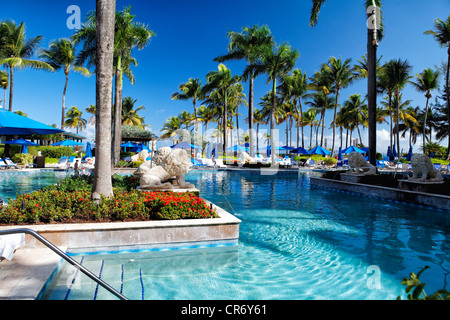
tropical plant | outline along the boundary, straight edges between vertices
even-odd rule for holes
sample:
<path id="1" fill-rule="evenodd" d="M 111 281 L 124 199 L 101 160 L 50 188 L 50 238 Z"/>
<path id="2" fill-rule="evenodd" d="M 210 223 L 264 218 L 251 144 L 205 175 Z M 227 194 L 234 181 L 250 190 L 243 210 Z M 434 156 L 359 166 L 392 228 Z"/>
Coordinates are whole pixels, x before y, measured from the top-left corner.
<path id="1" fill-rule="evenodd" d="M 144 106 L 140 106 L 135 109 L 134 106 L 137 101 L 137 99 L 134 100 L 130 97 L 126 97 L 123 99 L 122 106 L 122 118 L 121 120 L 123 125 L 137 126 L 138 127 L 144 129 L 144 118 L 138 115 L 138 112 L 142 110 L 146 110 Z"/>
<path id="2" fill-rule="evenodd" d="M 433 70 L 430 68 L 423 70 L 420 74 L 416 74 L 416 81 L 409 81 L 417 91 L 424 93 L 426 98 L 425 117 L 423 127 L 423 146 L 425 146 L 425 140 L 426 134 L 425 132 L 427 124 L 427 118 L 429 106 L 429 100 L 432 96 L 431 91 L 438 89 L 439 83 L 439 78 L 440 74 L 438 70 Z"/>
<path id="3" fill-rule="evenodd" d="M 182 123 L 179 117 L 175 116 L 173 116 L 166 120 L 166 121 L 163 125 L 161 130 L 163 133 L 160 138 L 170 138 L 176 135 L 178 130 L 182 129 L 181 128 Z"/>
<path id="4" fill-rule="evenodd" d="M 220 100 L 222 101 L 223 105 L 223 116 L 222 120 L 223 126 L 223 150 L 227 150 L 227 132 L 228 104 L 228 100 L 231 94 L 232 94 L 233 86 L 240 81 L 240 77 L 236 75 L 234 76 L 231 75 L 231 71 L 223 64 L 219 64 L 218 71 L 212 71 L 207 74 L 206 77 L 207 82 L 203 89 L 205 94 L 210 94 L 215 90 L 215 94 L 220 96 Z"/>
<path id="5" fill-rule="evenodd" d="M 85 111 L 91 114 L 93 115 L 88 119 L 88 123 L 96 124 L 95 123 L 96 107 L 95 105 L 91 105 L 85 109 Z"/>
<path id="6" fill-rule="evenodd" d="M 196 79 L 190 78 L 188 82 L 184 83 L 179 86 L 179 92 L 172 94 L 172 100 L 192 100 L 193 107 L 194 111 L 194 118 L 196 131 L 198 130 L 197 125 L 197 121 L 198 121 L 196 104 L 198 100 L 203 100 L 205 97 L 203 92 L 202 87 L 201 81 L 197 78 Z"/>
<path id="7" fill-rule="evenodd" d="M 272 102 L 270 114 L 270 131 L 271 147 L 275 149 L 275 115 L 277 103 L 276 100 L 276 96 L 277 80 L 280 79 L 292 70 L 299 55 L 299 53 L 296 49 L 292 49 L 286 42 L 278 46 L 273 46 L 270 51 L 264 53 L 261 64 L 255 66 L 255 74 L 266 73 L 268 77 L 267 84 L 272 82 Z M 271 163 L 275 165 L 275 152 L 271 152 Z"/>
<path id="8" fill-rule="evenodd" d="M 449 137 L 448 142 L 448 152 L 447 157 L 450 157 L 450 84 L 449 80 L 450 66 L 450 14 L 445 21 L 438 19 L 435 20 L 434 25 L 435 30 L 427 30 L 423 34 L 432 35 L 438 43 L 442 48 L 447 48 L 447 55 L 446 76 L 445 81 L 444 90 L 446 94 L 447 114 L 447 136 Z"/>
<path id="9" fill-rule="evenodd" d="M 146 25 L 134 21 L 135 15 L 131 15 L 131 5 L 122 11 L 116 13 L 115 18 L 114 51 L 114 74 L 115 78 L 114 111 L 114 143 L 113 154 L 115 162 L 119 160 L 121 137 L 121 130 L 123 79 L 124 74 L 133 85 L 135 81 L 134 76 L 131 70 L 131 65 L 137 66 L 137 60 L 131 55 L 134 48 L 141 50 L 149 44 L 150 40 L 156 34 Z M 88 14 L 88 21 L 72 36 L 76 44 L 83 42 L 83 48 L 78 58 L 78 64 L 83 65 L 86 61 L 88 66 L 92 66 L 96 65 L 96 31 L 95 12 Z"/>
<path id="10" fill-rule="evenodd" d="M 429 266 L 426 266 L 416 274 L 414 272 L 410 273 L 409 277 L 403 279 L 401 283 L 402 285 L 406 286 L 405 291 L 407 294 L 407 299 L 410 300 L 450 300 L 450 292 L 444 289 L 437 290 L 433 295 L 427 295 L 424 290 L 426 283 L 420 283 L 420 277 L 423 272 L 430 268 Z M 401 300 L 401 296 L 397 296 L 397 300 Z"/>
<path id="11" fill-rule="evenodd" d="M 377 49 L 379 40 L 381 40 L 383 36 L 383 24 L 381 6 L 381 0 L 365 0 L 364 2 L 365 12 L 367 20 L 367 56 L 367 86 L 368 90 L 367 94 L 368 108 L 369 128 L 368 132 L 369 138 L 369 162 L 374 165 L 376 165 L 376 130 L 377 114 L 376 90 L 377 84 Z M 310 26 L 312 27 L 316 25 L 321 7 L 325 4 L 326 0 L 312 0 L 312 6 L 310 18 Z"/>
<path id="12" fill-rule="evenodd" d="M 50 44 L 49 49 L 42 50 L 39 55 L 39 57 L 49 64 L 55 70 L 62 69 L 65 75 L 65 83 L 63 92 L 62 105 L 61 128 L 62 130 L 64 128 L 66 107 L 65 106 L 66 91 L 67 89 L 69 77 L 69 72 L 72 70 L 81 74 L 85 76 L 90 76 L 91 72 L 86 68 L 78 66 L 75 66 L 76 54 L 75 50 L 75 46 L 72 40 L 68 39 L 60 39 L 54 41 Z"/>
<path id="13" fill-rule="evenodd" d="M 273 37 L 269 28 L 265 25 L 261 27 L 256 25 L 252 27 L 244 27 L 240 33 L 230 31 L 227 35 L 229 39 L 228 50 L 228 54 L 214 59 L 214 61 L 222 62 L 232 60 L 246 60 L 248 64 L 242 76 L 244 80 L 249 80 L 249 91 L 248 104 L 249 108 L 248 112 L 250 156 L 254 157 L 253 150 L 253 131 L 254 99 L 254 80 L 257 75 L 255 72 L 255 67 L 258 61 L 262 60 L 262 56 L 273 44 Z"/>
<path id="14" fill-rule="evenodd" d="M 41 69 L 52 71 L 55 69 L 47 63 L 42 61 L 30 59 L 44 37 L 38 36 L 27 40 L 24 21 L 18 25 L 13 21 L 5 21 L 0 24 L 0 65 L 2 65 L 9 69 L 9 74 L 10 78 L 9 85 L 10 90 L 9 99 L 9 111 L 12 111 L 13 103 L 14 73 L 14 69 L 22 69 L 26 68 Z"/>
<path id="15" fill-rule="evenodd" d="M 333 156 L 334 152 L 336 129 L 336 120 L 338 103 L 340 91 L 350 85 L 354 79 L 351 66 L 350 67 L 351 59 L 347 59 L 343 62 L 341 58 L 337 59 L 335 57 L 331 57 L 328 62 L 322 66 L 323 71 L 330 81 L 335 95 L 335 101 L 333 123 L 333 138 L 331 152 L 331 156 Z"/>
<path id="16" fill-rule="evenodd" d="M 365 103 L 365 99 L 361 101 L 361 95 L 358 94 L 354 94 L 349 97 L 349 99 L 344 102 L 343 110 L 345 110 L 346 115 L 343 117 L 347 120 L 344 122 L 350 123 L 352 127 L 356 128 L 358 132 L 359 140 L 361 144 L 363 143 L 360 132 L 359 127 L 360 125 L 367 126 L 368 121 L 367 106 Z"/>
<path id="17" fill-rule="evenodd" d="M 114 60 L 114 32 L 115 10 L 115 0 L 97 0 L 96 5 L 96 17 L 95 21 L 96 27 L 96 52 L 95 56 L 96 66 L 96 133 L 95 137 L 96 147 L 96 163 L 91 196 L 95 203 L 102 202 L 101 197 L 110 198 L 114 195 L 111 178 L 113 165 L 111 157 L 111 120 L 112 92 Z"/>
<path id="18" fill-rule="evenodd" d="M 87 121 L 86 119 L 82 118 L 82 116 L 83 112 L 78 109 L 77 107 L 73 106 L 68 110 L 66 117 L 66 119 L 64 123 L 64 127 L 68 127 L 75 128 L 78 135 L 80 129 L 82 130 L 86 127 Z"/>

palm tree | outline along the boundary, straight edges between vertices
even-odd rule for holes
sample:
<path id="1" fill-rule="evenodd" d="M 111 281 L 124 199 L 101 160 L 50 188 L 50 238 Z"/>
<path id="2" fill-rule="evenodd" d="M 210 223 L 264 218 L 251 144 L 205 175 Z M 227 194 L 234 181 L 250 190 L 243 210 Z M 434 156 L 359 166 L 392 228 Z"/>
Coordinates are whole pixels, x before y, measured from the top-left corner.
<path id="1" fill-rule="evenodd" d="M 18 68 L 21 69 L 26 68 L 41 69 L 53 71 L 54 69 L 47 63 L 42 61 L 30 59 L 37 48 L 43 37 L 39 36 L 29 39 L 27 39 L 25 32 L 25 26 L 23 22 L 18 25 L 13 21 L 5 21 L 0 24 L 0 33 L 2 38 L 1 42 L 2 44 L 0 50 L 0 65 L 4 65 L 9 71 L 10 80 L 9 83 L 10 88 L 9 101 L 9 111 L 12 111 L 13 101 L 14 75 L 14 70 Z"/>
<path id="2" fill-rule="evenodd" d="M 262 124 L 268 124 L 267 119 L 268 116 L 270 112 L 270 109 L 266 108 L 264 108 L 260 110 L 256 109 L 254 111 L 254 115 L 253 119 L 256 124 L 257 124 L 256 137 L 256 141 L 257 147 L 256 145 L 257 154 L 259 151 L 259 125 Z"/>
<path id="3" fill-rule="evenodd" d="M 348 116 L 347 120 L 357 129 L 360 143 L 363 144 L 359 128 L 359 125 L 367 125 L 367 105 L 364 103 L 365 99 L 361 101 L 361 94 L 352 94 L 348 100 L 344 102 L 344 107 L 346 110 Z"/>
<path id="4" fill-rule="evenodd" d="M 121 137 L 122 98 L 123 86 L 123 75 L 126 75 L 132 84 L 134 84 L 134 77 L 131 71 L 131 65 L 137 65 L 136 59 L 131 56 L 133 49 L 141 50 L 149 44 L 150 40 L 155 34 L 148 26 L 134 21 L 135 15 L 131 15 L 131 5 L 120 12 L 116 13 L 115 20 L 114 65 L 115 85 L 114 120 L 114 162 L 119 160 Z M 95 13 L 91 13 L 88 17 L 88 22 L 83 24 L 82 28 L 73 35 L 74 42 L 77 44 L 83 41 L 83 49 L 78 58 L 78 65 L 87 62 L 88 67 L 96 64 L 95 56 L 96 48 L 96 41 L 95 32 L 96 28 L 95 17 Z"/>
<path id="5" fill-rule="evenodd" d="M 96 143 L 96 162 L 92 193 L 92 197 L 95 202 L 99 202 L 102 196 L 109 198 L 113 196 L 112 182 L 111 133 L 111 118 L 112 96 L 113 73 L 114 61 L 114 39 L 115 11 L 116 5 L 115 0 L 96 0 L 96 39 L 98 39 L 96 46 L 96 133 L 95 141 Z"/>
<path id="6" fill-rule="evenodd" d="M 423 127 L 423 146 L 425 146 L 425 130 L 427 123 L 427 119 L 429 104 L 428 106 L 429 100 L 432 96 L 431 91 L 438 89 L 439 85 L 439 79 L 440 73 L 438 70 L 434 71 L 430 67 L 419 74 L 416 74 L 416 82 L 412 81 L 410 82 L 414 87 L 417 91 L 424 93 L 426 98 L 425 117 Z"/>
<path id="7" fill-rule="evenodd" d="M 172 100 L 192 100 L 193 107 L 194 111 L 195 129 L 197 132 L 197 113 L 196 104 L 198 100 L 202 100 L 206 97 L 204 97 L 204 91 L 203 93 L 201 81 L 197 77 L 196 79 L 190 78 L 188 82 L 181 84 L 179 87 L 180 92 L 175 92 L 177 93 L 172 94 Z"/>
<path id="8" fill-rule="evenodd" d="M 367 93 L 369 120 L 369 162 L 374 165 L 376 165 L 376 130 L 377 117 L 376 113 L 377 107 L 376 99 L 377 67 L 376 68 L 377 60 L 377 53 L 378 41 L 382 38 L 383 30 L 383 26 L 381 8 L 381 0 L 365 0 L 364 3 L 366 11 L 367 22 L 367 83 L 368 93 Z M 318 16 L 321 8 L 327 0 L 312 0 L 312 6 L 310 20 L 310 26 L 312 27 L 316 25 L 318 20 Z"/>
<path id="9" fill-rule="evenodd" d="M 75 128 L 78 135 L 80 129 L 84 129 L 86 126 L 87 122 L 88 121 L 83 118 L 82 117 L 83 112 L 78 109 L 77 107 L 73 106 L 68 110 L 66 117 L 67 119 L 65 120 L 64 127 L 68 127 Z"/>
<path id="10" fill-rule="evenodd" d="M 178 130 L 181 129 L 181 125 L 182 123 L 179 117 L 175 116 L 173 116 L 166 120 L 166 121 L 163 125 L 162 129 L 160 130 L 164 133 L 161 136 L 161 138 L 170 138 L 176 135 Z"/>
<path id="11" fill-rule="evenodd" d="M 228 98 L 232 93 L 233 85 L 240 81 L 240 77 L 236 75 L 234 76 L 231 75 L 231 71 L 223 64 L 219 64 L 218 71 L 213 71 L 209 72 L 206 76 L 207 83 L 203 89 L 205 94 L 210 93 L 215 90 L 217 94 L 219 94 L 223 103 L 223 116 L 222 120 L 223 124 L 223 150 L 225 151 L 227 147 L 227 129 L 228 107 Z"/>
<path id="12" fill-rule="evenodd" d="M 255 66 L 255 75 L 263 72 L 268 75 L 267 83 L 272 82 L 272 104 L 270 114 L 270 130 L 271 148 L 275 149 L 275 123 L 276 101 L 276 97 L 277 79 L 281 79 L 285 75 L 289 73 L 294 67 L 296 60 L 299 56 L 299 52 L 295 49 L 293 50 L 290 46 L 284 43 L 279 46 L 273 47 L 263 55 L 262 64 Z M 271 155 L 272 165 L 275 165 L 275 151 L 272 149 Z"/>
<path id="13" fill-rule="evenodd" d="M 248 64 L 247 68 L 242 76 L 244 80 L 249 80 L 249 91 L 248 104 L 249 108 L 248 112 L 249 124 L 249 136 L 250 156 L 254 157 L 253 150 L 253 131 L 254 99 L 254 80 L 257 75 L 254 67 L 261 59 L 264 52 L 273 45 L 273 37 L 269 28 L 265 25 L 261 27 L 256 25 L 251 28 L 249 27 L 244 27 L 241 33 L 230 31 L 227 36 L 230 39 L 228 47 L 228 54 L 214 59 L 214 61 L 221 62 L 232 60 L 246 60 Z"/>
<path id="14" fill-rule="evenodd" d="M 86 68 L 74 65 L 76 59 L 75 46 L 72 40 L 68 39 L 61 39 L 53 41 L 48 48 L 50 49 L 42 50 L 38 56 L 50 65 L 56 70 L 63 69 L 65 76 L 65 84 L 63 92 L 62 105 L 61 128 L 63 130 L 65 119 L 65 99 L 66 93 L 69 77 L 69 72 L 72 70 L 81 74 L 85 76 L 90 76 L 91 72 Z"/>
<path id="15" fill-rule="evenodd" d="M 191 114 L 185 110 L 183 110 L 178 116 L 178 117 L 180 120 L 180 122 L 186 126 L 186 131 L 190 132 L 189 131 L 189 126 L 194 119 L 194 118 L 193 114 Z"/>
<path id="16" fill-rule="evenodd" d="M 325 75 L 329 78 L 332 85 L 332 88 L 335 93 L 335 101 L 333 123 L 333 139 L 331 151 L 331 157 L 334 153 L 335 139 L 336 119 L 338 103 L 339 98 L 340 90 L 346 88 L 350 84 L 351 84 L 354 78 L 351 66 L 350 68 L 351 59 L 347 59 L 343 62 L 341 58 L 337 59 L 335 57 L 331 57 L 327 64 L 323 64 L 322 68 L 325 73 Z"/>
<path id="17" fill-rule="evenodd" d="M 400 59 L 396 60 L 390 60 L 385 64 L 383 73 L 384 73 L 383 77 L 387 77 L 390 84 L 390 88 L 392 91 L 394 96 L 394 100 L 400 101 L 400 93 L 401 91 L 409 81 L 411 77 L 410 74 L 412 68 L 406 60 L 403 61 Z M 396 125 L 398 128 L 400 116 L 400 104 L 396 103 L 397 108 L 396 113 Z M 396 141 L 397 148 L 399 146 L 400 140 L 400 134 L 397 130 Z"/>
<path id="18" fill-rule="evenodd" d="M 309 109 L 303 113 L 302 117 L 302 121 L 304 126 L 310 126 L 310 149 L 312 148 L 312 144 L 313 128 L 315 125 L 317 126 L 319 122 L 316 119 L 316 110 L 315 110 L 311 108 Z M 317 144 L 317 139 L 316 141 L 316 146 Z"/>
<path id="19" fill-rule="evenodd" d="M 134 110 L 134 106 L 137 101 L 137 99 L 134 100 L 130 97 L 126 97 L 123 99 L 122 106 L 123 106 L 122 111 L 122 125 L 127 125 L 139 127 L 139 128 L 144 129 L 144 118 L 138 115 L 138 111 L 142 110 L 146 110 L 144 106 L 140 106 L 135 109 Z"/>
<path id="20" fill-rule="evenodd" d="M 8 89 L 9 85 L 9 76 L 7 72 L 5 71 L 0 70 L 0 88 L 3 88 L 4 90 L 3 108 L 6 109 L 6 90 Z"/>
<path id="21" fill-rule="evenodd" d="M 215 116 L 215 112 L 213 108 L 207 108 L 207 107 L 203 105 L 198 108 L 198 116 L 199 118 L 203 123 L 205 127 L 205 134 L 207 131 L 207 127 L 209 123 L 216 120 Z"/>
<path id="22" fill-rule="evenodd" d="M 88 123 L 96 124 L 95 123 L 96 107 L 95 105 L 91 105 L 85 109 L 85 111 L 91 114 L 93 115 L 88 119 Z"/>
<path id="23" fill-rule="evenodd" d="M 233 116 L 234 114 L 236 118 L 237 140 L 237 144 L 240 144 L 239 127 L 239 106 L 244 105 L 244 106 L 248 106 L 246 99 L 246 95 L 243 92 L 243 85 L 239 82 L 232 86 L 231 94 L 229 98 L 230 107 L 234 108 L 233 109 Z"/>
<path id="24" fill-rule="evenodd" d="M 450 14 L 444 22 L 440 19 L 436 19 L 434 25 L 436 31 L 428 30 L 423 33 L 425 34 L 432 35 L 442 48 L 447 47 L 447 57 L 446 78 L 444 88 L 446 93 L 447 109 L 447 123 L 448 131 L 447 136 L 449 137 L 448 142 L 448 146 L 447 157 L 450 157 L 450 85 L 449 81 L 450 65 Z"/>
<path id="25" fill-rule="evenodd" d="M 321 135 L 321 142 L 317 145 L 323 146 L 324 131 L 325 125 L 325 116 L 326 110 L 334 108 L 335 104 L 335 98 L 323 92 L 316 92 L 307 95 L 310 100 L 306 101 L 307 106 L 308 105 L 317 112 L 320 112 L 319 124 L 316 128 L 316 140 L 317 142 L 318 131 L 320 126 L 322 128 Z"/>

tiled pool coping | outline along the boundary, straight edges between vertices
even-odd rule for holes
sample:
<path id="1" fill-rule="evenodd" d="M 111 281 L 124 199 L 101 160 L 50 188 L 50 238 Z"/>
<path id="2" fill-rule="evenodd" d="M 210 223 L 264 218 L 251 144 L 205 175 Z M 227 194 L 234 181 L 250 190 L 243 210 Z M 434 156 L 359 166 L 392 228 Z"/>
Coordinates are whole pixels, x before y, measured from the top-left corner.
<path id="1" fill-rule="evenodd" d="M 174 246 L 180 246 L 184 244 L 234 242 L 239 240 L 239 225 L 241 221 L 221 208 L 213 205 L 220 218 L 175 220 L 168 221 L 128 222 L 79 224 L 64 224 L 25 226 L 19 228 L 27 228 L 35 231 L 64 251 L 77 252 L 115 251 L 123 249 Z M 26 235 L 26 245 L 18 249 L 12 261 L 4 261 L 0 263 L 0 299 L 25 300 L 31 300 L 35 299 L 60 261 L 60 257 L 45 247 L 30 235 Z M 18 228 L 14 226 L 0 227 L 1 230 Z"/>

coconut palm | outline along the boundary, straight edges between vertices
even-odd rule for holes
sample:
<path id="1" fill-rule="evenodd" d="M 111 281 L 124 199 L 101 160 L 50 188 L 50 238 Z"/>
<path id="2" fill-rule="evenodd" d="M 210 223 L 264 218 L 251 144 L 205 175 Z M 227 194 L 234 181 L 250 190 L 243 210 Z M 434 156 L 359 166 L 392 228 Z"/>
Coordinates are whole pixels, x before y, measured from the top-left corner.
<path id="1" fill-rule="evenodd" d="M 197 132 L 197 113 L 196 104 L 198 100 L 203 100 L 205 97 L 203 92 L 202 87 L 201 81 L 197 78 L 196 79 L 190 78 L 188 82 L 184 83 L 179 86 L 179 92 L 172 94 L 172 100 L 192 100 L 194 112 L 195 127 Z"/>
<path id="2" fill-rule="evenodd" d="M 166 120 L 166 121 L 163 125 L 162 129 L 160 130 L 164 133 L 161 136 L 161 138 L 170 138 L 176 135 L 178 130 L 182 129 L 181 128 L 182 123 L 179 117 L 175 116 L 173 116 Z"/>
<path id="3" fill-rule="evenodd" d="M 420 74 L 416 74 L 416 81 L 409 81 L 417 91 L 424 93 L 426 98 L 425 117 L 423 127 L 423 146 L 425 146 L 425 129 L 427 125 L 427 118 L 429 106 L 429 100 L 432 96 L 431 91 L 438 89 L 439 85 L 439 79 L 440 73 L 437 69 L 436 71 L 430 68 L 423 70 Z"/>
<path id="4" fill-rule="evenodd" d="M 309 147 L 311 150 L 312 146 L 313 127 L 318 125 L 319 123 L 317 119 L 316 121 L 316 110 L 315 110 L 311 108 L 309 109 L 303 113 L 302 117 L 302 121 L 304 126 L 310 126 L 310 143 Z M 316 146 L 317 144 L 317 138 L 316 140 Z"/>
<path id="5" fill-rule="evenodd" d="M 254 80 L 257 75 L 254 67 L 261 59 L 264 52 L 273 45 L 273 37 L 269 28 L 265 25 L 261 27 L 256 25 L 252 27 L 244 27 L 240 33 L 230 31 L 227 35 L 229 39 L 228 50 L 229 54 L 215 58 L 214 61 L 221 62 L 232 60 L 241 60 L 245 59 L 248 63 L 248 67 L 242 76 L 244 80 L 249 80 L 249 91 L 248 104 L 249 108 L 248 112 L 249 122 L 249 136 L 250 156 L 253 156 L 253 131 L 254 99 Z"/>
<path id="6" fill-rule="evenodd" d="M 396 60 L 391 60 L 386 63 L 383 68 L 383 77 L 387 77 L 390 84 L 390 88 L 396 101 L 400 101 L 401 91 L 409 81 L 411 78 L 410 73 L 412 68 L 406 59 L 403 61 L 400 59 Z M 396 103 L 396 114 L 395 118 L 397 122 L 396 121 L 396 126 L 398 126 L 400 117 L 400 103 Z M 396 140 L 396 145 L 399 146 L 400 140 L 400 135 L 397 129 Z"/>
<path id="7" fill-rule="evenodd" d="M 140 106 L 135 109 L 134 106 L 137 101 L 137 99 L 134 100 L 130 97 L 126 97 L 123 99 L 122 106 L 123 106 L 122 111 L 122 125 L 126 125 L 140 127 L 138 128 L 144 129 L 144 118 L 138 115 L 138 112 L 142 110 L 146 110 L 144 106 Z"/>
<path id="8" fill-rule="evenodd" d="M 307 95 L 309 100 L 305 102 L 311 108 L 320 113 L 319 125 L 316 128 L 316 142 L 317 140 L 318 132 L 320 127 L 322 128 L 321 133 L 321 140 L 319 146 L 323 146 L 324 131 L 325 125 L 325 116 L 326 110 L 334 108 L 335 104 L 335 98 L 332 96 L 325 93 L 321 91 L 319 92 L 315 92 Z"/>
<path id="9" fill-rule="evenodd" d="M 62 130 L 64 126 L 66 108 L 65 105 L 65 100 L 69 77 L 69 72 L 72 70 L 85 76 L 90 76 L 91 72 L 86 68 L 74 65 L 76 58 L 75 46 L 72 40 L 68 39 L 61 39 L 53 41 L 50 45 L 48 49 L 42 50 L 39 55 L 39 57 L 49 64 L 56 70 L 62 69 L 65 75 L 65 83 L 63 92 L 62 105 L 61 128 Z"/>
<path id="10" fill-rule="evenodd" d="M 446 94 L 447 110 L 447 125 L 448 131 L 447 136 L 449 137 L 448 142 L 448 150 L 447 157 L 450 157 L 450 84 L 449 80 L 450 66 L 450 14 L 445 21 L 438 19 L 435 20 L 434 25 L 435 30 L 427 30 L 423 34 L 432 35 L 442 48 L 447 48 L 447 59 L 446 76 L 444 88 Z"/>
<path id="11" fill-rule="evenodd" d="M 292 49 L 286 42 L 278 46 L 274 46 L 263 55 L 262 63 L 256 66 L 255 67 L 255 74 L 266 73 L 268 76 L 267 83 L 272 82 L 272 100 L 270 122 L 270 136 L 272 148 L 275 148 L 275 127 L 276 97 L 277 79 L 280 79 L 292 70 L 299 55 L 299 53 L 296 49 Z M 271 152 L 271 163 L 275 165 L 275 152 Z"/>
<path id="12" fill-rule="evenodd" d="M 2 65 L 9 69 L 9 74 L 10 78 L 9 85 L 10 90 L 9 99 L 9 111 L 12 111 L 13 101 L 14 75 L 14 70 L 27 68 L 42 69 L 52 71 L 55 69 L 47 63 L 42 61 L 30 59 L 44 37 L 39 36 L 29 39 L 28 40 L 25 31 L 25 26 L 23 22 L 18 25 L 13 21 L 5 21 L 0 24 L 1 43 L 0 54 L 0 65 Z"/>
<path id="13" fill-rule="evenodd" d="M 83 112 L 78 109 L 77 107 L 73 106 L 68 110 L 66 117 L 67 119 L 65 120 L 64 127 L 66 127 L 75 128 L 78 135 L 80 128 L 81 130 L 85 128 L 87 123 L 87 120 L 83 118 L 82 117 Z"/>
<path id="14" fill-rule="evenodd" d="M 201 122 L 203 122 L 203 123 L 205 127 L 205 134 L 207 131 L 208 123 L 213 122 L 216 120 L 215 115 L 215 111 L 211 108 L 207 108 L 206 106 L 202 105 L 197 109 L 198 113 L 197 116 L 198 116 Z"/>
<path id="15" fill-rule="evenodd" d="M 91 114 L 93 115 L 88 119 L 88 123 L 96 124 L 95 123 L 96 107 L 95 105 L 91 105 L 85 109 L 85 111 Z"/>
<path id="16" fill-rule="evenodd" d="M 114 37 L 115 15 L 116 4 L 114 0 L 96 0 L 96 40 L 96 67 L 96 134 L 95 138 L 96 146 L 96 162 L 92 193 L 92 197 L 95 202 L 99 202 L 102 196 L 108 198 L 113 196 L 112 182 L 111 133 L 111 118 L 112 96 L 114 57 Z"/>
<path id="17" fill-rule="evenodd" d="M 353 126 L 357 129 L 360 143 L 363 144 L 362 140 L 361 135 L 359 128 L 360 125 L 367 126 L 368 117 L 367 112 L 367 106 L 365 103 L 365 99 L 361 100 L 361 94 L 354 94 L 349 97 L 349 99 L 345 101 L 343 106 L 348 114 L 348 121 L 353 124 Z"/>
<path id="18" fill-rule="evenodd" d="M 376 127 L 377 117 L 376 113 L 377 107 L 376 99 L 377 67 L 376 68 L 377 60 L 377 53 L 378 41 L 383 37 L 383 25 L 381 8 L 382 2 L 381 0 L 365 0 L 364 5 L 367 22 L 367 83 L 368 93 L 367 93 L 369 120 L 369 160 L 371 164 L 376 165 Z M 312 27 L 316 25 L 318 21 L 318 17 L 320 10 L 327 0 L 312 0 L 312 6 L 310 18 L 310 26 Z"/>
<path id="19" fill-rule="evenodd" d="M 330 80 L 333 90 L 335 94 L 335 101 L 333 123 L 333 138 L 331 152 L 331 156 L 333 156 L 335 143 L 336 127 L 336 119 L 338 103 L 340 91 L 350 85 L 354 79 L 352 69 L 350 65 L 352 59 L 347 59 L 343 62 L 341 58 L 337 59 L 335 57 L 331 57 L 328 63 L 322 65 L 322 68 L 326 75 Z"/>
<path id="20" fill-rule="evenodd" d="M 2 70 L 0 70 L 0 88 L 4 89 L 4 95 L 3 104 L 3 108 L 6 109 L 6 92 L 9 86 L 9 76 L 7 72 Z"/>
<path id="21" fill-rule="evenodd" d="M 134 77 L 131 69 L 131 65 L 137 65 L 137 60 L 131 55 L 134 48 L 140 50 L 149 45 L 150 39 L 156 34 L 146 25 L 134 21 L 135 15 L 131 15 L 131 5 L 122 11 L 116 13 L 115 20 L 114 55 L 115 96 L 114 105 L 114 162 L 118 161 L 119 157 L 121 140 L 121 130 L 123 79 L 124 74 L 134 85 Z M 88 66 L 96 66 L 95 56 L 96 48 L 96 33 L 95 12 L 89 15 L 87 23 L 83 24 L 82 28 L 73 35 L 74 42 L 77 44 L 83 41 L 83 48 L 76 62 L 81 65 L 86 62 Z"/>
<path id="22" fill-rule="evenodd" d="M 239 127 L 239 115 L 239 106 L 243 105 L 244 106 L 248 106 L 245 93 L 243 93 L 243 85 L 239 82 L 232 86 L 231 94 L 229 98 L 230 107 L 232 107 L 232 115 L 234 115 L 236 120 L 237 138 L 237 143 L 240 144 Z"/>
<path id="23" fill-rule="evenodd" d="M 234 76 L 231 75 L 231 71 L 223 64 L 219 64 L 218 71 L 212 71 L 207 74 L 206 77 L 207 82 L 203 89 L 205 94 L 210 94 L 214 91 L 220 96 L 223 103 L 223 116 L 222 120 L 223 124 L 223 150 L 226 150 L 227 146 L 227 131 L 228 109 L 228 99 L 232 93 L 234 84 L 239 83 L 240 77 L 236 75 Z"/>

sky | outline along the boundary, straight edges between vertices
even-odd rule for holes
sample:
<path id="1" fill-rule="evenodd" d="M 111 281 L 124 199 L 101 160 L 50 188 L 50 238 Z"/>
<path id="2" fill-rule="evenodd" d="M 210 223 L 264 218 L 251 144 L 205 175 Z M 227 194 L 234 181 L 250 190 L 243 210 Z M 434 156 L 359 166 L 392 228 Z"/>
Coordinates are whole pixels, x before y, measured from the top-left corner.
<path id="1" fill-rule="evenodd" d="M 320 12 L 318 24 L 312 29 L 309 25 L 311 0 L 233 0 L 229 1 L 193 0 L 189 1 L 173 0 L 163 1 L 145 0 L 117 0 L 116 10 L 130 6 L 136 21 L 146 24 L 156 35 L 145 49 L 132 53 L 140 65 L 132 69 L 137 82 L 132 86 L 125 78 L 123 95 L 137 99 L 136 106 L 144 106 L 146 110 L 140 113 L 158 137 L 163 124 L 169 117 L 178 115 L 184 110 L 193 112 L 192 103 L 188 101 L 173 101 L 170 96 L 178 90 L 179 85 L 191 78 L 199 78 L 204 85 L 206 73 L 217 69 L 218 63 L 212 59 L 227 53 L 227 31 L 240 31 L 244 26 L 268 25 L 277 44 L 287 42 L 301 53 L 295 66 L 311 76 L 331 57 L 351 58 L 354 64 L 366 53 L 366 21 L 364 0 L 328 0 Z M 420 1 L 391 0 L 383 2 L 385 36 L 378 46 L 378 56 L 382 56 L 382 63 L 391 59 L 406 59 L 413 67 L 413 75 L 431 67 L 440 66 L 447 58 L 447 50 L 440 47 L 432 37 L 422 32 L 432 29 L 435 18 L 446 19 L 450 11 L 450 1 L 444 0 Z M 81 23 L 88 12 L 95 9 L 95 0 L 75 0 L 41 1 L 17 0 L 2 2 L 0 20 L 13 20 L 17 23 L 25 22 L 27 37 L 44 36 L 41 48 L 47 48 L 52 41 L 70 36 L 76 31 L 67 27 L 74 13 L 66 10 L 73 4 L 80 9 Z M 60 124 L 64 76 L 63 71 L 53 72 L 26 69 L 15 72 L 13 110 L 21 110 L 31 118 L 49 124 Z M 91 104 L 95 104 L 95 76 L 88 78 L 71 72 L 66 97 L 66 107 L 76 106 L 82 111 Z M 342 91 L 338 102 L 342 103 L 355 92 L 365 97 L 367 90 L 367 81 L 361 79 Z M 412 100 L 411 106 L 425 107 L 425 97 L 408 84 L 403 91 L 403 99 Z M 385 152 L 389 143 L 388 124 L 377 125 L 377 152 Z M 255 80 L 255 103 L 270 90 L 271 86 L 266 84 L 267 76 L 263 75 Z M 230 61 L 225 63 L 233 74 L 241 75 L 245 65 L 245 61 Z M 240 127 L 249 128 L 243 121 L 248 113 L 246 107 L 241 106 Z M 81 134 L 93 142 L 94 128 L 89 126 Z M 280 143 L 285 144 L 284 123 L 280 128 Z M 408 140 L 401 140 L 401 148 L 407 153 Z M 329 147 L 331 147 L 331 130 L 325 130 Z M 364 142 L 367 146 L 367 129 L 362 132 Z M 330 110 L 327 115 L 328 124 L 333 117 Z M 244 91 L 248 96 L 248 83 L 244 83 Z M 309 129 L 304 144 L 309 145 Z M 88 119 L 89 115 L 85 112 L 84 117 Z M 4 96 L 0 91 L 0 100 Z M 446 146 L 446 140 L 440 144 Z"/>

